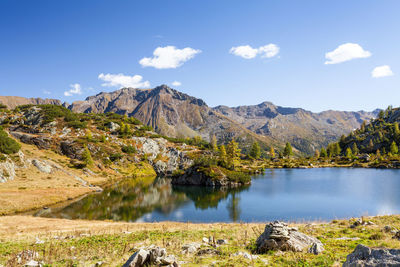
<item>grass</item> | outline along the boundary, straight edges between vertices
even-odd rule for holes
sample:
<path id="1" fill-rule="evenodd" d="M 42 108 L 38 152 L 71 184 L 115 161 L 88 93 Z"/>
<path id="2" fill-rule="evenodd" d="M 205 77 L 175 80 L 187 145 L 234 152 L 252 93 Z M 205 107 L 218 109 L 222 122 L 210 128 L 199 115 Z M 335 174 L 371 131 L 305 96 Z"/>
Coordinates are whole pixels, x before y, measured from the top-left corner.
<path id="1" fill-rule="evenodd" d="M 326 250 L 321 255 L 315 255 L 304 252 L 286 252 L 282 253 L 270 252 L 263 255 L 259 255 L 259 259 L 251 261 L 241 257 L 232 256 L 235 252 L 244 251 L 251 253 L 255 246 L 255 240 L 264 228 L 264 224 L 227 223 L 204 224 L 178 223 L 169 222 L 159 223 L 121 223 L 90 221 L 75 221 L 60 219 L 34 218 L 27 216 L 0 217 L 0 264 L 7 266 L 14 266 L 17 254 L 27 250 L 37 251 L 39 255 L 37 260 L 43 261 L 52 266 L 89 266 L 101 260 L 107 266 L 121 266 L 139 247 L 154 244 L 166 248 L 168 253 L 176 255 L 183 266 L 201 266 L 213 264 L 215 266 L 265 266 L 262 260 L 267 260 L 271 266 L 340 266 L 345 260 L 347 255 L 353 251 L 357 244 L 361 243 L 373 247 L 380 247 L 399 248 L 400 241 L 392 238 L 392 234 L 383 232 L 382 229 L 386 224 L 400 229 L 400 216 L 383 216 L 367 218 L 376 224 L 350 229 L 351 220 L 335 220 L 329 223 L 296 224 L 300 231 L 316 237 L 321 240 Z M 222 255 L 201 257 L 181 254 L 181 245 L 192 242 L 201 242 L 202 238 L 211 236 L 215 239 L 228 239 L 228 245 L 224 245 L 217 248 Z M 337 240 L 341 237 L 356 237 L 360 240 Z M 35 244 L 35 237 L 46 242 L 42 244 Z"/>

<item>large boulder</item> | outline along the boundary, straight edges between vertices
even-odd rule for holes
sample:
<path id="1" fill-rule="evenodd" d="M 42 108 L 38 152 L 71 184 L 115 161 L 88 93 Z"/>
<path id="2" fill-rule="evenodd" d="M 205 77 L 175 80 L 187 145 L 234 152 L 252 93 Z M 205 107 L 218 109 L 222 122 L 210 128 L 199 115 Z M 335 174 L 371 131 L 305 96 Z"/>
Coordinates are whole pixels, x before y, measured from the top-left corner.
<path id="1" fill-rule="evenodd" d="M 141 248 L 137 252 L 133 254 L 123 266 L 124 267 L 131 267 L 154 266 L 170 266 L 177 267 L 179 266 L 174 255 L 167 255 L 166 248 L 161 248 L 153 245 L 145 249 Z"/>
<path id="2" fill-rule="evenodd" d="M 348 255 L 346 261 L 343 265 L 343 267 L 366 267 L 385 266 L 389 267 L 400 266 L 400 249 L 392 249 L 382 248 L 372 249 L 366 246 L 359 244 L 352 253 Z"/>
<path id="3" fill-rule="evenodd" d="M 299 232 L 296 228 L 290 227 L 284 222 L 275 221 L 266 225 L 264 232 L 259 236 L 256 242 L 257 248 L 257 253 L 265 253 L 268 251 L 272 250 L 289 251 L 300 252 L 308 249 L 315 244 L 320 248 L 322 248 L 322 244 L 319 240 L 315 238 Z"/>

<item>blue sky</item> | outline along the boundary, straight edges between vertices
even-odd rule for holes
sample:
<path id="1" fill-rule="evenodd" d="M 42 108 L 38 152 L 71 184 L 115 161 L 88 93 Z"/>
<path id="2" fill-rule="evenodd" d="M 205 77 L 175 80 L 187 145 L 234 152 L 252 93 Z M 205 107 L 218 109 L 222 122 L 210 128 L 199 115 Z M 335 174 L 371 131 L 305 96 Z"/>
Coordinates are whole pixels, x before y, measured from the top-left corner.
<path id="1" fill-rule="evenodd" d="M 152 87 L 177 81 L 182 84 L 173 88 L 203 99 L 211 106 L 222 104 L 230 106 L 257 104 L 267 100 L 282 106 L 302 107 L 314 111 L 330 109 L 343 110 L 371 110 L 389 105 L 400 106 L 400 15 L 400 1 L 350 0 L 324 1 L 278 0 L 274 1 L 204 0 L 135 1 L 103 0 L 0 0 L 0 95 L 58 98 L 70 102 L 103 91 L 113 91 L 127 84 L 137 84 L 143 87 Z M 153 53 L 159 46 L 161 58 L 153 59 Z M 370 73 L 377 67 L 376 76 L 386 76 L 376 78 Z M 330 51 L 332 59 L 325 58 Z M 327 60 L 336 64 L 324 64 Z"/>

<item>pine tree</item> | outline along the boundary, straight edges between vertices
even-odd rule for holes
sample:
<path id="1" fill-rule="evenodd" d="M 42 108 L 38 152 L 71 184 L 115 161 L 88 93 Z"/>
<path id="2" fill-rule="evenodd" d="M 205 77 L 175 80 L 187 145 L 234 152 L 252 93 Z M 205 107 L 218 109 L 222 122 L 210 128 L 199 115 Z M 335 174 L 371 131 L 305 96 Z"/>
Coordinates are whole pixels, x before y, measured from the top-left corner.
<path id="1" fill-rule="evenodd" d="M 93 136 L 91 131 L 89 130 L 87 130 L 86 135 L 87 142 L 88 141 L 90 142 L 93 141 Z"/>
<path id="2" fill-rule="evenodd" d="M 317 160 L 320 156 L 320 153 L 318 149 L 316 149 L 314 155 L 314 156 Z"/>
<path id="3" fill-rule="evenodd" d="M 398 154 L 398 148 L 397 144 L 393 141 L 390 147 L 390 152 L 393 156 L 394 155 Z"/>
<path id="4" fill-rule="evenodd" d="M 93 161 L 91 154 L 87 146 L 85 144 L 84 149 L 84 150 L 82 154 L 82 159 L 84 163 L 88 166 L 92 166 L 94 162 Z"/>
<path id="5" fill-rule="evenodd" d="M 352 147 L 352 151 L 354 155 L 358 155 L 359 151 L 359 150 L 356 143 L 353 143 Z"/>
<path id="6" fill-rule="evenodd" d="M 394 125 L 394 134 L 396 139 L 399 137 L 400 133 L 399 126 L 398 122 L 395 122 Z"/>
<path id="7" fill-rule="evenodd" d="M 275 151 L 273 147 L 271 145 L 270 150 L 270 156 L 272 159 L 275 158 L 276 154 L 275 156 Z"/>
<path id="8" fill-rule="evenodd" d="M 346 158 L 351 159 L 353 155 L 352 151 L 350 147 L 349 146 L 346 150 L 346 155 L 345 153 Z"/>
<path id="9" fill-rule="evenodd" d="M 376 153 L 376 157 L 379 158 L 381 157 L 381 154 L 379 149 L 377 149 Z"/>
<path id="10" fill-rule="evenodd" d="M 107 142 L 107 140 L 105 136 L 106 135 L 101 135 L 100 140 L 100 142 L 105 143 Z"/>
<path id="11" fill-rule="evenodd" d="M 219 149 L 219 161 L 223 164 L 221 165 L 225 166 L 227 162 L 227 155 L 226 150 L 224 145 L 221 145 Z"/>
<path id="12" fill-rule="evenodd" d="M 216 136 L 213 134 L 211 138 L 211 143 L 210 141 L 212 149 L 214 152 L 218 151 L 218 148 Z"/>
<path id="13" fill-rule="evenodd" d="M 238 146 L 238 143 L 233 140 L 232 140 L 228 143 L 227 148 L 227 154 L 228 164 L 230 168 L 234 170 L 236 167 L 238 163 L 238 161 L 240 157 L 240 150 Z"/>
<path id="14" fill-rule="evenodd" d="M 339 144 L 340 143 L 335 143 L 334 146 L 334 154 L 335 156 L 339 156 L 341 152 L 341 148 Z"/>
<path id="15" fill-rule="evenodd" d="M 261 150 L 259 145 L 258 142 L 254 142 L 250 151 L 250 156 L 254 158 L 255 159 L 259 159 L 261 155 Z"/>
<path id="16" fill-rule="evenodd" d="M 285 146 L 283 154 L 285 154 L 283 155 L 289 157 L 293 155 L 292 147 L 290 143 L 288 141 Z"/>
<path id="17" fill-rule="evenodd" d="M 367 121 L 363 121 L 363 122 L 360 129 L 362 131 L 360 132 L 365 132 L 366 122 Z"/>
<path id="18" fill-rule="evenodd" d="M 327 152 L 325 148 L 321 148 L 320 155 L 321 158 L 326 158 L 328 156 Z"/>
<path id="19" fill-rule="evenodd" d="M 372 150 L 374 146 L 374 142 L 373 142 L 372 138 L 371 138 L 368 145 L 368 149 L 371 150 Z"/>

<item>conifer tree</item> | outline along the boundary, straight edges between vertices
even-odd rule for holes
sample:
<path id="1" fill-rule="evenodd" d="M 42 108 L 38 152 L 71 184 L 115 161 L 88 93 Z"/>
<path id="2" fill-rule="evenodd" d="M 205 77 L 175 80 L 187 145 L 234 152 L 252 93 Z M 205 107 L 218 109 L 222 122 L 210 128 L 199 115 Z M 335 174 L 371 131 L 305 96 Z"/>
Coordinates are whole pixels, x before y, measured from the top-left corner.
<path id="1" fill-rule="evenodd" d="M 354 155 L 358 155 L 359 151 L 359 150 L 356 143 L 354 142 L 352 146 L 352 151 Z"/>
<path id="2" fill-rule="evenodd" d="M 261 150 L 259 145 L 258 142 L 254 142 L 250 151 L 250 156 L 254 158 L 255 159 L 259 159 L 261 155 Z"/>
<path id="3" fill-rule="evenodd" d="M 91 154 L 87 146 L 85 144 L 84 149 L 84 150 L 82 154 L 82 159 L 84 163 L 88 166 L 92 166 L 94 162 L 93 161 Z"/>
<path id="4" fill-rule="evenodd" d="M 213 134 L 211 138 L 211 143 L 210 141 L 212 149 L 214 152 L 218 151 L 218 148 L 216 136 Z"/>
<path id="5" fill-rule="evenodd" d="M 349 146 L 346 150 L 346 155 L 345 153 L 346 158 L 351 159 L 353 155 L 352 151 L 350 147 Z"/>
<path id="6" fill-rule="evenodd" d="M 289 157 L 293 155 L 292 147 L 290 143 L 288 141 L 285 146 L 283 154 L 285 155 L 283 156 L 287 156 Z"/>
<path id="7" fill-rule="evenodd" d="M 276 154 L 275 156 L 275 151 L 273 147 L 271 145 L 270 150 L 270 156 L 272 159 L 275 158 Z"/>
<path id="8" fill-rule="evenodd" d="M 398 148 L 397 144 L 393 141 L 390 147 L 390 152 L 393 156 L 394 155 L 398 154 Z"/>
<path id="9" fill-rule="evenodd" d="M 339 144 L 340 143 L 335 143 L 334 146 L 334 154 L 335 156 L 339 156 L 341 152 L 341 148 Z"/>
<path id="10" fill-rule="evenodd" d="M 233 140 L 232 140 L 228 143 L 227 148 L 227 158 L 229 167 L 234 170 L 236 167 L 238 163 L 238 161 L 240 157 L 240 150 L 238 146 L 238 143 Z"/>
<path id="11" fill-rule="evenodd" d="M 328 156 L 327 152 L 325 148 L 321 148 L 320 155 L 321 158 L 326 158 Z"/>
<path id="12" fill-rule="evenodd" d="M 318 149 L 316 149 L 314 155 L 314 156 L 317 160 L 320 156 L 320 153 Z"/>
<path id="13" fill-rule="evenodd" d="M 226 150 L 224 145 L 221 145 L 219 149 L 219 160 L 225 167 L 227 159 L 227 155 Z"/>

